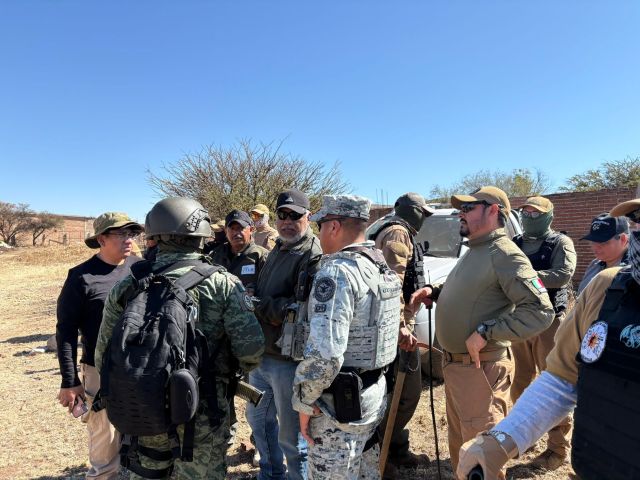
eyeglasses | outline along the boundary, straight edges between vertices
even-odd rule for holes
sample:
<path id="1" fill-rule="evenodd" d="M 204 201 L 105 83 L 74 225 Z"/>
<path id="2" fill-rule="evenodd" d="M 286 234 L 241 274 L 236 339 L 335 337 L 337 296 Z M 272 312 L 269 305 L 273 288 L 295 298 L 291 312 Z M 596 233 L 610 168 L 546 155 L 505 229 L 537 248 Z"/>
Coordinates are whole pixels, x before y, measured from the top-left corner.
<path id="1" fill-rule="evenodd" d="M 112 236 L 117 237 L 122 240 L 130 239 L 134 239 L 140 235 L 140 231 L 128 230 L 120 230 L 116 231 L 110 231 L 105 234 Z"/>
<path id="2" fill-rule="evenodd" d="M 292 211 L 290 211 L 286 212 L 282 210 L 278 210 L 276 214 L 278 218 L 279 219 L 284 221 L 288 218 L 289 218 L 293 221 L 297 221 L 303 217 L 305 213 L 299 213 Z"/>
<path id="3" fill-rule="evenodd" d="M 469 202 L 461 204 L 459 209 L 461 212 L 466 214 L 474 210 L 476 206 L 481 205 L 486 206 L 490 205 L 487 202 L 483 201 L 477 201 L 475 202 Z"/>
<path id="4" fill-rule="evenodd" d="M 520 212 L 520 213 L 522 217 L 531 218 L 537 218 L 542 215 L 542 214 L 543 213 L 536 210 L 532 211 L 528 211 L 523 209 Z"/>

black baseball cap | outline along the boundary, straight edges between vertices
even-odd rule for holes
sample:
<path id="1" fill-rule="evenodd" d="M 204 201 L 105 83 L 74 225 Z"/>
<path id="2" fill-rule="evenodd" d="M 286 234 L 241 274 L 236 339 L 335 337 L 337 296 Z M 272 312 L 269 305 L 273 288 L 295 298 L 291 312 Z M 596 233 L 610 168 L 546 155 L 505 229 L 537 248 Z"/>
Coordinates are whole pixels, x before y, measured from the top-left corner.
<path id="1" fill-rule="evenodd" d="M 607 213 L 603 213 L 592 220 L 590 231 L 587 235 L 581 238 L 581 240 L 587 240 L 599 243 L 603 243 L 620 234 L 629 232 L 629 227 L 627 219 L 624 217 L 612 217 Z"/>
<path id="2" fill-rule="evenodd" d="M 310 210 L 310 202 L 308 197 L 302 192 L 296 189 L 291 189 L 283 192 L 278 195 L 276 205 L 276 210 L 283 208 L 287 208 L 298 213 L 303 213 Z"/>
<path id="3" fill-rule="evenodd" d="M 248 213 L 240 210 L 233 210 L 225 217 L 225 227 L 229 227 L 231 223 L 235 222 L 239 224 L 243 227 L 254 226 L 254 224 Z"/>

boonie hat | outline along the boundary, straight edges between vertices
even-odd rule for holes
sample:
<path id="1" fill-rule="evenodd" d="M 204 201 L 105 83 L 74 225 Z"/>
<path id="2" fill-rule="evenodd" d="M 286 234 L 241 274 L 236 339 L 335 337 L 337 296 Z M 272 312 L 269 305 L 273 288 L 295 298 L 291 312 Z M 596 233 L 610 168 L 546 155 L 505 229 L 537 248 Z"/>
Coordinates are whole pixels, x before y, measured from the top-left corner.
<path id="1" fill-rule="evenodd" d="M 542 213 L 546 213 L 554 209 L 553 203 L 548 199 L 544 197 L 540 196 L 534 196 L 526 199 L 525 203 L 516 208 L 521 209 L 527 206 L 531 207 Z"/>
<path id="2" fill-rule="evenodd" d="M 86 245 L 90 248 L 100 248 L 100 245 L 97 240 L 98 236 L 110 230 L 118 229 L 127 227 L 131 227 L 136 230 L 144 231 L 144 227 L 140 224 L 132 220 L 126 213 L 118 212 L 106 212 L 96 218 L 93 223 L 94 231 L 94 235 L 88 237 L 84 240 Z"/>
<path id="3" fill-rule="evenodd" d="M 239 210 L 233 210 L 225 217 L 225 227 L 229 227 L 231 223 L 235 222 L 241 225 L 243 228 L 249 226 L 254 226 L 254 223 L 250 217 L 246 212 Z"/>
<path id="4" fill-rule="evenodd" d="M 308 197 L 302 192 L 296 189 L 290 189 L 279 194 L 276 203 L 276 210 L 283 208 L 287 208 L 298 213 L 304 213 L 310 209 L 310 202 Z"/>
<path id="5" fill-rule="evenodd" d="M 612 209 L 610 213 L 613 216 L 625 216 L 632 219 L 637 224 L 640 219 L 640 212 L 637 211 L 640 210 L 640 198 L 626 201 L 619 204 Z"/>
<path id="6" fill-rule="evenodd" d="M 507 216 L 510 211 L 510 203 L 506 194 L 503 190 L 493 186 L 484 186 L 467 195 L 453 195 L 451 198 L 451 203 L 454 208 L 459 209 L 463 203 L 467 203 L 483 201 L 490 205 L 495 204 L 500 205 Z"/>
<path id="7" fill-rule="evenodd" d="M 212 232 L 220 232 L 224 230 L 225 226 L 225 222 L 224 220 L 220 220 L 215 223 L 211 225 L 211 228 Z"/>
<path id="8" fill-rule="evenodd" d="M 611 239 L 616 235 L 629 232 L 628 220 L 624 217 L 620 216 L 613 217 L 605 212 L 592 220 L 590 232 L 580 239 L 599 243 L 603 243 Z"/>
<path id="9" fill-rule="evenodd" d="M 310 217 L 311 221 L 317 222 L 329 215 L 333 215 L 337 217 L 343 217 L 354 218 L 364 220 L 369 220 L 369 214 L 371 201 L 364 197 L 349 195 L 324 195 L 322 202 L 322 206 L 320 210 Z"/>
<path id="10" fill-rule="evenodd" d="M 412 192 L 408 192 L 400 196 L 396 201 L 393 208 L 400 206 L 415 207 L 421 208 L 426 214 L 428 216 L 432 215 L 435 211 L 426 204 L 424 197 L 417 193 Z"/>
<path id="11" fill-rule="evenodd" d="M 269 215 L 269 210 L 267 206 L 263 204 L 257 204 L 249 211 L 252 212 L 256 212 L 262 215 Z"/>

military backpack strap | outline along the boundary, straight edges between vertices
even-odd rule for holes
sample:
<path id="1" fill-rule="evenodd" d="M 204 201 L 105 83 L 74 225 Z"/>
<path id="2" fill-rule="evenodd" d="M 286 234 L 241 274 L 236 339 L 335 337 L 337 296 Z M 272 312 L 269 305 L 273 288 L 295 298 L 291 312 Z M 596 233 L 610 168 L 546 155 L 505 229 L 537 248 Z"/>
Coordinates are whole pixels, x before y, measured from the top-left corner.
<path id="1" fill-rule="evenodd" d="M 170 477 L 173 470 L 173 465 L 163 469 L 150 469 L 143 466 L 140 461 L 139 454 L 156 461 L 166 461 L 171 460 L 172 456 L 171 452 L 166 452 L 160 451 L 139 445 L 137 436 L 123 434 L 122 437 L 120 452 L 120 462 L 123 467 L 137 474 L 146 479 L 164 479 Z"/>
<path id="2" fill-rule="evenodd" d="M 174 281 L 175 285 L 185 290 L 189 290 L 199 284 L 207 278 L 219 271 L 224 270 L 224 268 L 218 265 L 213 265 L 206 263 L 201 263 L 196 265 L 190 270 Z"/>

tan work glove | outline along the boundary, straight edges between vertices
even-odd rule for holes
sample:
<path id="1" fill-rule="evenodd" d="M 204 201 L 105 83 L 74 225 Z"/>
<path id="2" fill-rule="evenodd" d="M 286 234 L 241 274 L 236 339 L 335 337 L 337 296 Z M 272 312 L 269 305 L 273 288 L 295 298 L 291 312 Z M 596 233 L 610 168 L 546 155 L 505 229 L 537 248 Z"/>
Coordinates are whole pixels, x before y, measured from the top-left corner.
<path id="1" fill-rule="evenodd" d="M 503 467 L 509 459 L 507 454 L 494 437 L 486 433 L 481 433 L 474 439 L 467 442 L 461 447 L 456 475 L 459 480 L 467 480 L 468 476 L 472 469 L 479 465 L 484 473 L 484 480 L 504 480 L 505 476 L 503 471 Z"/>

